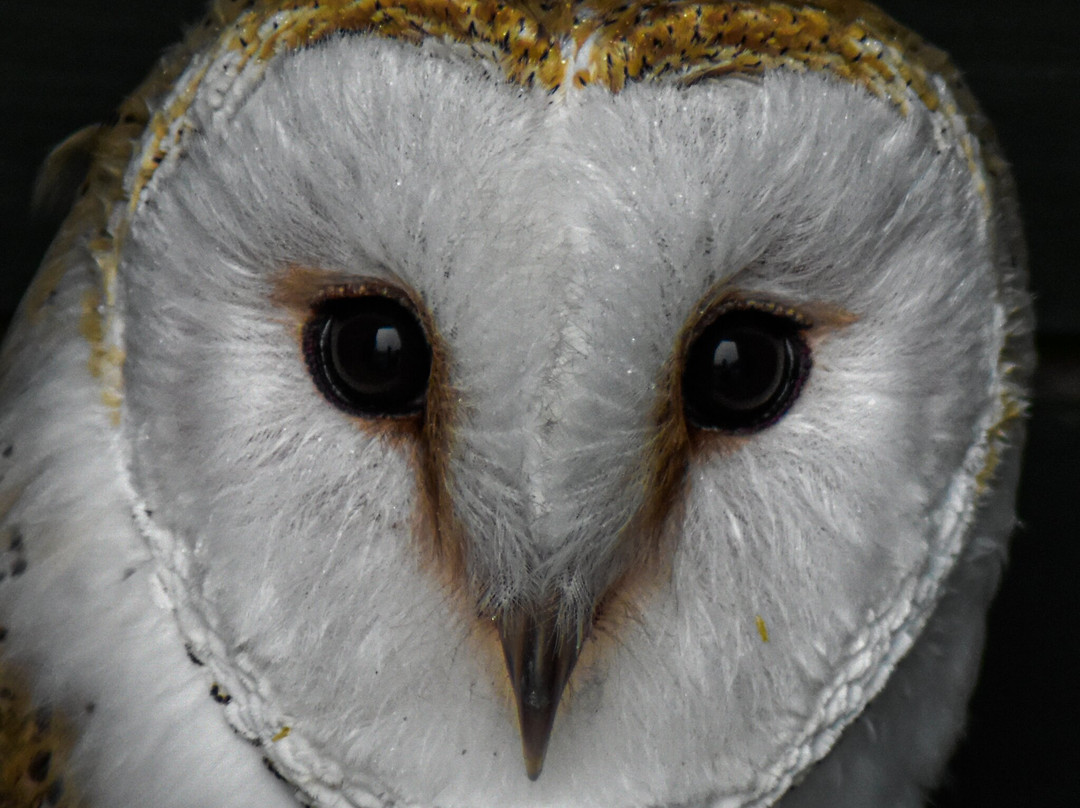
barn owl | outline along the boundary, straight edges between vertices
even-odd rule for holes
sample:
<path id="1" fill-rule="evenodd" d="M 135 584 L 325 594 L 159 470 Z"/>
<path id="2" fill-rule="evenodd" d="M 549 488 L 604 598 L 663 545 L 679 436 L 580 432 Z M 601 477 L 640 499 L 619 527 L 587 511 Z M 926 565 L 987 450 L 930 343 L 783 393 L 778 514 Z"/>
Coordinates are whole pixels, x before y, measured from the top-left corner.
<path id="1" fill-rule="evenodd" d="M 220 0 L 120 109 L 115 124 L 76 139 L 93 153 L 90 171 L 3 347 L 0 425 L 0 799 L 5 805 L 500 808 L 917 806 L 937 778 L 960 731 L 1013 513 L 1032 327 L 1011 180 L 985 121 L 944 55 L 859 0 L 676 2 L 432 0 Z"/>

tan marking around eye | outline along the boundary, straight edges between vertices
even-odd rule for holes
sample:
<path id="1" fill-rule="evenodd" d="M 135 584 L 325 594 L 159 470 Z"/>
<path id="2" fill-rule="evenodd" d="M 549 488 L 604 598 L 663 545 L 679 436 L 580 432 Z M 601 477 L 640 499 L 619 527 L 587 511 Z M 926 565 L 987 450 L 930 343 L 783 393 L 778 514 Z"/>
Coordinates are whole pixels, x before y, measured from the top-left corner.
<path id="1" fill-rule="evenodd" d="M 683 416 L 682 408 L 681 383 L 687 351 L 696 337 L 721 314 L 727 311 L 746 309 L 761 311 L 785 317 L 800 325 L 803 337 L 812 351 L 829 335 L 858 321 L 858 315 L 831 303 L 816 301 L 795 304 L 752 292 L 722 288 L 707 294 L 694 313 L 684 325 L 668 368 L 668 382 L 678 400 L 679 416 Z M 740 449 L 753 440 L 755 434 L 736 434 L 687 427 L 691 453 L 730 453 Z"/>
<path id="2" fill-rule="evenodd" d="M 338 271 L 321 269 L 292 265 L 273 276 L 270 298 L 273 303 L 289 312 L 299 332 L 315 304 L 320 300 L 328 296 L 327 291 L 336 288 L 342 288 L 358 284 L 357 276 Z"/>
<path id="3" fill-rule="evenodd" d="M 432 356 L 431 371 L 424 410 L 415 417 L 393 418 L 368 418 L 346 415 L 358 428 L 409 455 L 415 474 L 417 508 L 413 515 L 413 535 L 418 537 L 421 560 L 453 591 L 463 590 L 464 582 L 465 539 L 453 511 L 448 484 L 448 449 L 458 406 L 457 394 L 450 384 L 448 351 L 429 310 L 415 291 L 379 278 L 361 277 L 340 271 L 291 265 L 273 278 L 270 299 L 287 313 L 284 325 L 291 330 L 297 345 L 298 361 L 307 366 L 303 351 L 303 329 L 318 304 L 328 299 L 376 293 L 388 296 L 407 304 L 418 317 L 430 344 Z"/>
<path id="4" fill-rule="evenodd" d="M 727 453 L 737 451 L 753 439 L 753 435 L 734 434 L 692 428 L 685 420 L 682 386 L 685 358 L 694 339 L 721 314 L 727 311 L 748 309 L 768 312 L 789 318 L 801 326 L 807 342 L 812 350 L 831 333 L 858 321 L 857 315 L 833 304 L 817 301 L 795 304 L 728 288 L 721 288 L 707 294 L 683 326 L 671 355 L 661 372 L 654 414 L 655 434 L 646 452 L 645 468 L 649 500 L 650 521 L 655 521 L 669 510 L 672 502 L 680 496 L 686 469 L 692 456 L 700 452 Z"/>
<path id="5" fill-rule="evenodd" d="M 621 533 L 621 542 L 611 566 L 621 572 L 608 586 L 598 602 L 591 641 L 586 645 L 579 662 L 583 670 L 603 663 L 609 644 L 616 641 L 626 623 L 635 621 L 649 590 L 669 577 L 677 531 L 672 528 L 680 522 L 688 470 L 695 455 L 704 452 L 734 453 L 755 436 L 698 430 L 688 426 L 684 413 L 681 379 L 688 346 L 718 315 L 728 310 L 753 309 L 788 317 L 801 325 L 811 347 L 832 332 L 856 321 L 858 316 L 838 306 L 822 302 L 794 304 L 732 289 L 725 285 L 708 292 L 684 324 L 669 359 L 660 373 L 652 419 L 655 431 L 644 449 L 638 477 L 643 503 Z"/>

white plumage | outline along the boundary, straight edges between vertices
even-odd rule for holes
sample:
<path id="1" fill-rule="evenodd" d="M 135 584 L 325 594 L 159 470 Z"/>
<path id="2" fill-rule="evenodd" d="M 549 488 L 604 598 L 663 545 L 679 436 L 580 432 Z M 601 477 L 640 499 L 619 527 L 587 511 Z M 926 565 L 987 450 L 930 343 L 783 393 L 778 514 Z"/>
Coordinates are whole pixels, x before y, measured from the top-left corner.
<path id="1" fill-rule="evenodd" d="M 599 1 L 556 11 L 463 2 L 448 4 L 270 3 L 215 5 L 213 31 L 195 36 L 123 115 L 8 338 L 3 358 L 0 504 L 12 562 L 0 584 L 1 672 L 16 705 L 54 715 L 18 753 L 46 773 L 1 787 L 114 806 L 537 806 L 915 806 L 938 776 L 961 727 L 1012 515 L 1030 323 L 1008 177 L 976 111 L 941 58 L 861 3 L 622 7 Z M 690 414 L 689 354 L 710 325 L 734 310 L 793 333 L 809 357 L 786 409 L 749 428 L 705 429 Z M 316 326 L 332 298 L 390 298 L 414 313 L 431 346 L 431 371 L 419 415 L 351 412 Z M 608 23 L 633 17 L 636 28 L 690 43 L 688 24 L 715 37 L 706 56 L 682 54 Z M 526 706 L 540 681 L 559 709 Z M 555 714 L 554 730 L 535 730 L 524 724 Z"/>

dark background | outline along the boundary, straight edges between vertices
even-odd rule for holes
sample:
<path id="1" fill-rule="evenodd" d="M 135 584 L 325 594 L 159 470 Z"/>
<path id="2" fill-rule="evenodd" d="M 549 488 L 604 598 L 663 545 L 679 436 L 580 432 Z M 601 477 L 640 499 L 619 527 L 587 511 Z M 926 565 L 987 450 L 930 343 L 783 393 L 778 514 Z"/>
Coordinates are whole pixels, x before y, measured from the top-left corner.
<path id="1" fill-rule="evenodd" d="M 1080 806 L 1080 667 L 1075 660 L 1080 637 L 1080 556 L 1076 515 L 1080 497 L 1080 214 L 1080 138 L 1073 127 L 1080 111 L 1080 67 L 1073 55 L 1080 18 L 1079 0 L 881 0 L 880 5 L 901 21 L 951 53 L 994 123 L 1016 173 L 1029 240 L 1040 358 L 1019 509 L 1023 525 L 1014 538 L 1010 568 L 990 616 L 989 642 L 966 741 L 958 749 L 946 783 L 933 798 L 936 806 Z M 124 95 L 138 83 L 164 47 L 178 39 L 183 26 L 199 20 L 205 0 L 0 0 L 6 42 L 0 52 L 0 327 L 3 332 L 58 223 L 29 215 L 29 201 L 34 174 L 53 144 L 82 126 L 107 119 Z"/>

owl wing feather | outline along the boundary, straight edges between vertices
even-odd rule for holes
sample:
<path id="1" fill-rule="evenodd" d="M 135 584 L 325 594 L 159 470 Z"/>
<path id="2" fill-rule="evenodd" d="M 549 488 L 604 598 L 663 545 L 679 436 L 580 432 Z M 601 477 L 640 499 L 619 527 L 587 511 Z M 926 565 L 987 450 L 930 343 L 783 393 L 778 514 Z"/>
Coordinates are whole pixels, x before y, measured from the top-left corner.
<path id="1" fill-rule="evenodd" d="M 57 805 L 166 805 L 295 806 L 290 789 L 269 774 L 255 748 L 238 741 L 211 695 L 208 674 L 187 657 L 175 620 L 159 591 L 149 549 L 136 528 L 119 447 L 120 434 L 91 369 L 93 347 L 85 335 L 97 270 L 84 241 L 62 257 L 69 269 L 38 311 L 25 304 L 7 340 L 2 365 L 0 520 L 0 691 L 6 694 L 0 706 L 0 804 L 21 808 L 47 798 Z"/>

